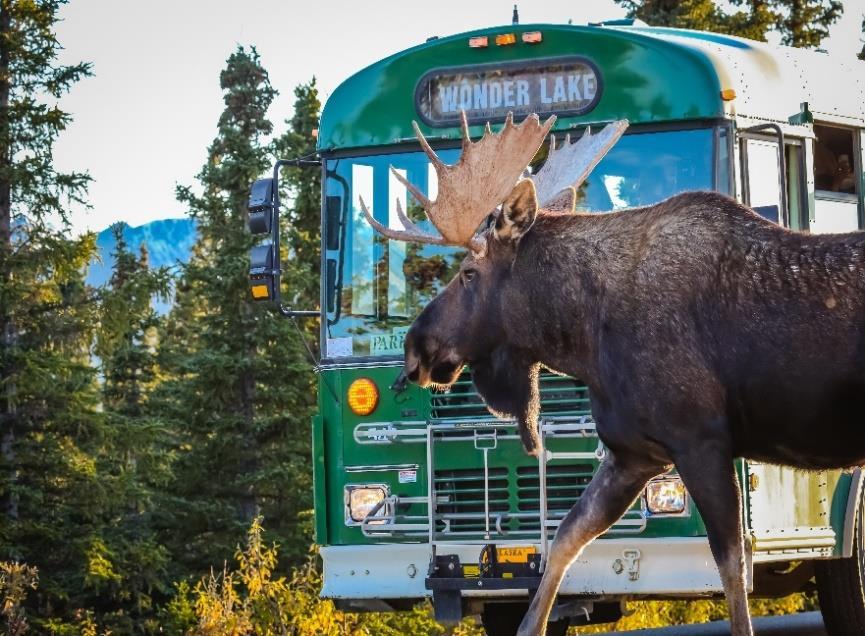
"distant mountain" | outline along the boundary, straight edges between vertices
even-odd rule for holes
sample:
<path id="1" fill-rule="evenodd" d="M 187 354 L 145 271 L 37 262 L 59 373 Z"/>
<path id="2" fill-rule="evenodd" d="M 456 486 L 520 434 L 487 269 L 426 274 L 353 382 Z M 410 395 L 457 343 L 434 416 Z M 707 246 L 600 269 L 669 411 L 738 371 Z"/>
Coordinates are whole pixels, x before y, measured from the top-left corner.
<path id="1" fill-rule="evenodd" d="M 142 242 L 147 246 L 150 266 L 155 268 L 165 266 L 171 267 L 188 261 L 196 236 L 195 222 L 190 218 L 168 219 L 155 221 L 136 227 L 124 226 L 124 236 L 131 249 L 137 252 Z M 113 254 L 115 247 L 114 236 L 109 227 L 97 234 L 98 259 L 92 262 L 88 271 L 87 282 L 96 287 L 106 284 L 110 279 L 114 261 Z M 171 306 L 163 302 L 155 302 L 154 306 L 159 313 L 166 313 Z"/>

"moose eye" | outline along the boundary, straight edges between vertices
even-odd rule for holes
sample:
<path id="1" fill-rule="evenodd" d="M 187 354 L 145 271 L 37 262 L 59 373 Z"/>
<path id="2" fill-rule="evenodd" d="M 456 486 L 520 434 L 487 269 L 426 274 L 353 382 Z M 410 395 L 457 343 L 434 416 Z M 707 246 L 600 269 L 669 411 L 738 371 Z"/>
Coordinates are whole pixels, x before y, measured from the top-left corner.
<path id="1" fill-rule="evenodd" d="M 462 272 L 462 277 L 464 284 L 470 283 L 475 277 L 478 271 L 471 269 L 467 269 Z"/>

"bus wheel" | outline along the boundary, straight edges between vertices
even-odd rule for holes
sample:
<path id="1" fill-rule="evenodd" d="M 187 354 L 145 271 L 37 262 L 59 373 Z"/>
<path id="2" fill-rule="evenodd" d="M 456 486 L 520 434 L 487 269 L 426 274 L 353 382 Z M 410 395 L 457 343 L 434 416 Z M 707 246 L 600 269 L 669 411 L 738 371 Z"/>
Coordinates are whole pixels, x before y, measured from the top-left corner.
<path id="1" fill-rule="evenodd" d="M 528 609 L 528 603 L 511 602 L 509 603 L 486 603 L 481 614 L 481 621 L 487 636 L 516 636 L 519 625 Z M 547 624 L 547 636 L 565 636 L 570 623 L 569 619 L 564 619 Z"/>
<path id="2" fill-rule="evenodd" d="M 852 556 L 848 558 L 816 561 L 815 566 L 818 597 L 825 626 L 829 636 L 855 636 L 862 633 L 862 627 L 865 623 L 865 541 L 863 541 L 863 521 L 865 521 L 865 508 L 861 499 L 856 521 Z"/>

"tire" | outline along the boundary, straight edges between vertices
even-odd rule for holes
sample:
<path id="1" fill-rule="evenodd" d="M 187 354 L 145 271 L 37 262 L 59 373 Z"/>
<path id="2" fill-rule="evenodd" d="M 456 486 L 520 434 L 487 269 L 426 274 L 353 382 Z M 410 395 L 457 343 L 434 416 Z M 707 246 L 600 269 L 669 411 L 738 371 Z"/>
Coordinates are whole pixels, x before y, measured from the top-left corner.
<path id="1" fill-rule="evenodd" d="M 487 636 L 516 636 L 519 625 L 528 609 L 528 603 L 511 602 L 511 603 L 486 603 L 481 615 L 481 621 Z M 565 636 L 570 624 L 569 619 L 564 619 L 547 624 L 547 636 Z"/>
<path id="2" fill-rule="evenodd" d="M 820 607 L 828 636 L 861 636 L 865 622 L 865 541 L 863 541 L 863 522 L 865 522 L 865 508 L 861 499 L 856 520 L 852 557 L 847 558 L 816 561 L 815 566 L 817 588 Z"/>

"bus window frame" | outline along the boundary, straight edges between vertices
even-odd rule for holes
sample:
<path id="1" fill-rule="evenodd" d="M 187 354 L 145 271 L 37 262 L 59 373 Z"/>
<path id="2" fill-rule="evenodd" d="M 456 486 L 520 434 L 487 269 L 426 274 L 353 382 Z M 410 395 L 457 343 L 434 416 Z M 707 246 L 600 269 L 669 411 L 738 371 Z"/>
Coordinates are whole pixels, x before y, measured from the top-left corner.
<path id="1" fill-rule="evenodd" d="M 326 344 L 330 323 L 326 309 L 327 280 L 325 275 L 327 264 L 326 233 L 325 229 L 328 162 L 335 159 L 375 156 L 420 151 L 417 141 L 400 139 L 396 144 L 324 150 L 320 151 L 321 165 L 320 242 L 320 292 L 321 304 L 320 337 L 322 358 L 319 367 L 323 369 L 350 366 L 390 366 L 398 360 L 399 356 L 350 356 L 335 358 L 328 357 Z M 729 181 L 726 194 L 734 197 L 736 182 L 734 149 L 736 137 L 732 121 L 725 118 L 699 119 L 677 122 L 647 123 L 631 126 L 625 135 L 633 135 L 672 131 L 713 129 L 712 159 L 713 163 L 712 177 L 713 191 L 719 191 L 720 128 L 725 127 L 727 135 Z M 569 128 L 553 131 L 558 136 L 581 134 L 586 128 L 602 126 L 605 122 L 589 122 L 576 124 Z M 430 137 L 428 141 L 433 150 L 460 148 L 462 143 L 459 139 L 437 139 Z M 342 227 L 339 238 L 341 253 L 346 229 Z M 337 260 L 337 276 L 341 277 L 342 262 Z M 339 307 L 338 297 L 335 306 Z"/>
<path id="2" fill-rule="evenodd" d="M 857 191 L 854 196 L 856 197 L 858 222 L 858 229 L 865 230 L 865 171 L 865 145 L 863 145 L 863 137 L 865 137 L 865 129 L 851 126 L 845 126 L 841 124 L 819 120 L 815 120 L 814 124 L 821 127 L 838 129 L 852 133 L 853 151 L 853 170 L 857 177 Z M 815 187 L 813 191 L 815 199 L 815 206 L 809 213 L 816 214 L 816 199 L 831 200 L 836 200 L 835 194 L 839 195 L 837 201 L 850 201 L 850 194 L 840 193 L 824 190 L 819 190 Z M 813 163 L 810 170 L 813 178 Z"/>
<path id="3" fill-rule="evenodd" d="M 808 171 L 809 162 L 807 155 L 813 153 L 813 141 L 802 138 L 785 137 L 785 168 L 789 168 L 786 152 L 787 146 L 794 146 L 799 148 L 799 172 L 800 176 L 798 189 L 799 205 L 799 214 L 800 232 L 809 230 L 812 211 L 809 194 L 810 184 L 813 179 L 813 174 Z M 787 199 L 788 216 L 791 217 L 789 170 L 787 176 Z M 792 223 L 792 219 L 788 218 L 788 222 Z"/>
<path id="4" fill-rule="evenodd" d="M 787 172 L 785 148 L 788 142 L 787 136 L 775 125 L 779 131 L 775 134 L 769 134 L 750 129 L 740 129 L 737 134 L 737 139 L 741 169 L 740 181 L 741 185 L 742 203 L 747 206 L 751 207 L 751 190 L 749 164 L 748 141 L 751 140 L 771 143 L 775 144 L 778 167 L 778 179 L 779 209 L 778 213 L 779 225 L 786 228 L 790 227 L 788 194 L 787 189 Z M 767 127 L 772 124 L 758 125 L 758 128 Z"/>
<path id="5" fill-rule="evenodd" d="M 780 226 L 787 228 L 791 227 L 791 215 L 789 173 L 787 162 L 787 146 L 795 146 L 800 148 L 798 166 L 802 176 L 799 180 L 798 192 L 800 211 L 800 221 L 803 230 L 808 228 L 812 213 L 809 192 L 810 177 L 808 156 L 813 154 L 812 143 L 806 143 L 806 138 L 784 135 L 780 137 L 776 135 L 750 131 L 746 130 L 739 130 L 736 136 L 739 157 L 740 173 L 738 181 L 741 186 L 741 200 L 744 205 L 750 206 L 750 186 L 747 141 L 752 140 L 775 143 L 778 148 L 779 174 L 778 188 L 784 210 L 779 211 Z M 783 149 L 779 144 L 783 139 Z M 802 214 L 805 209 L 808 214 Z"/>
<path id="6" fill-rule="evenodd" d="M 735 141 L 735 132 L 731 121 L 727 120 L 720 120 L 714 127 L 713 163 L 714 167 L 713 182 L 713 190 L 718 192 L 721 179 L 720 157 L 721 135 L 721 131 L 724 129 L 727 149 L 727 181 L 726 187 L 728 196 L 735 197 L 736 187 L 736 179 L 735 166 L 736 162 Z"/>

